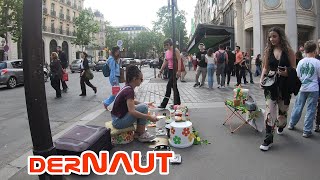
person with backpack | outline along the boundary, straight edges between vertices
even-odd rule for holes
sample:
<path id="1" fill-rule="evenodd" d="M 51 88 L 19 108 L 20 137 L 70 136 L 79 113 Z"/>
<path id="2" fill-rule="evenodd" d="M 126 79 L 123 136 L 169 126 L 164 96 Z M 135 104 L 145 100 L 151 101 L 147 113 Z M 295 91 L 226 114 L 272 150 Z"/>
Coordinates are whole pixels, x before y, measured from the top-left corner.
<path id="1" fill-rule="evenodd" d="M 220 44 L 219 46 L 219 50 L 214 54 L 216 54 L 217 62 L 217 67 L 216 74 L 217 78 L 218 88 L 225 88 L 225 72 L 226 66 L 228 63 L 228 55 L 226 51 L 223 49 L 225 49 L 224 45 Z M 221 80 L 220 78 L 221 75 Z"/>
<path id="2" fill-rule="evenodd" d="M 109 81 L 112 87 L 113 86 L 119 86 L 120 76 L 120 48 L 118 47 L 113 47 L 110 55 L 104 67 L 103 68 L 103 72 L 104 76 L 108 77 L 109 75 Z M 103 104 L 106 110 L 110 110 L 108 108 L 109 105 L 113 103 L 115 99 L 115 95 L 111 94 L 108 98 L 103 101 Z"/>

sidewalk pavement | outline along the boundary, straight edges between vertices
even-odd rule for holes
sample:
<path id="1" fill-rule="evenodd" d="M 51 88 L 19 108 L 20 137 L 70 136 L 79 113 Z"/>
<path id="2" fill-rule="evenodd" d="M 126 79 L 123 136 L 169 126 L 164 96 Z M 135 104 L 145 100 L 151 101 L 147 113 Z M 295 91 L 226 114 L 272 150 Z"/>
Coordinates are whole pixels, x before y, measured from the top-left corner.
<path id="1" fill-rule="evenodd" d="M 125 175 L 123 169 L 119 168 L 118 174 L 114 176 L 100 176 L 92 174 L 88 176 L 79 176 L 73 175 L 63 177 L 68 180 L 85 179 L 102 179 L 129 179 L 133 180 L 148 179 L 187 179 L 242 180 L 275 180 L 279 179 L 284 180 L 298 180 L 303 179 L 316 180 L 320 179 L 320 175 L 318 165 L 312 164 L 320 161 L 319 151 L 320 147 L 320 134 L 316 134 L 310 139 L 302 138 L 303 116 L 295 131 L 284 130 L 284 135 L 275 135 L 274 146 L 267 152 L 260 151 L 259 147 L 263 140 L 265 134 L 258 132 L 248 125 L 245 126 L 233 134 L 230 133 L 227 127 L 222 125 L 226 114 L 223 103 L 224 99 L 232 97 L 232 87 L 222 90 L 215 89 L 211 92 L 205 88 L 193 88 L 193 83 L 179 83 L 179 90 L 181 90 L 182 99 L 182 103 L 190 105 L 190 110 L 191 120 L 195 129 L 199 131 L 201 138 L 207 140 L 212 144 L 206 145 L 197 145 L 184 149 L 179 149 L 173 148 L 175 153 L 181 154 L 182 158 L 182 164 L 178 165 L 170 165 L 170 174 L 166 176 L 159 175 L 158 169 L 151 175 L 143 177 L 137 175 L 131 176 Z M 137 93 L 137 97 L 141 102 L 154 100 L 160 103 L 161 97 L 149 92 L 155 91 L 163 95 L 166 83 L 164 80 L 150 80 L 142 85 Z M 111 150 L 111 154 L 119 150 L 129 152 L 136 150 L 140 151 L 144 154 L 149 151 L 157 144 L 167 144 L 166 138 L 158 137 L 156 143 L 142 143 L 135 141 L 126 145 L 117 146 Z M 103 111 L 102 114 L 92 120 L 88 124 L 104 126 L 105 121 L 111 121 L 110 112 Z M 257 84 L 247 86 L 258 100 L 260 107 L 264 104 L 262 93 Z M 37 177 L 27 175 L 26 167 L 11 178 L 12 180 L 19 179 L 37 179 Z M 239 125 L 241 121 L 235 121 L 231 124 Z M 150 132 L 154 132 L 154 129 L 149 129 Z"/>

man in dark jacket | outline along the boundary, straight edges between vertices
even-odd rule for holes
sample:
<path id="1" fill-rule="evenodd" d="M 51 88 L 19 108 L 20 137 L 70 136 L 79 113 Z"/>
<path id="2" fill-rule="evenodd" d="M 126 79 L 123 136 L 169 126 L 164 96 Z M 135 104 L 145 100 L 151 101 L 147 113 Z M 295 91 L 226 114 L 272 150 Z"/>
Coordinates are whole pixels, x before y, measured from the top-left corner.
<path id="1" fill-rule="evenodd" d="M 229 86 L 231 75 L 234 70 L 234 66 L 235 60 L 236 57 L 234 53 L 232 53 L 231 49 L 229 46 L 225 49 L 227 50 L 228 58 L 228 63 L 226 69 L 227 82 L 227 86 Z"/>
<path id="2" fill-rule="evenodd" d="M 66 72 L 66 68 L 67 68 L 69 63 L 67 58 L 66 54 L 62 51 L 61 46 L 58 46 L 57 48 L 57 52 L 59 56 L 60 63 L 63 69 L 63 72 Z M 66 94 L 68 87 L 65 81 L 61 80 L 62 88 L 63 88 L 63 92 L 65 92 Z"/>

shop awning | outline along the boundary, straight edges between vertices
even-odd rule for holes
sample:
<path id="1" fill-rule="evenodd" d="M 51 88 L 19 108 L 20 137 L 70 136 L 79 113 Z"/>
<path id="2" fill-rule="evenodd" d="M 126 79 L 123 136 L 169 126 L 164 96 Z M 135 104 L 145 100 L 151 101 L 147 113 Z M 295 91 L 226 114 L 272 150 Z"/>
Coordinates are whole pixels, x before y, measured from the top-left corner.
<path id="1" fill-rule="evenodd" d="M 232 27 L 223 26 L 208 24 L 199 24 L 197 27 L 195 32 L 191 40 L 188 45 L 188 52 L 192 54 L 197 52 L 199 51 L 198 46 L 200 43 L 204 43 L 207 49 L 208 48 L 212 48 L 217 46 L 222 43 L 223 44 L 224 44 L 229 41 L 232 47 L 234 44 L 234 28 Z"/>

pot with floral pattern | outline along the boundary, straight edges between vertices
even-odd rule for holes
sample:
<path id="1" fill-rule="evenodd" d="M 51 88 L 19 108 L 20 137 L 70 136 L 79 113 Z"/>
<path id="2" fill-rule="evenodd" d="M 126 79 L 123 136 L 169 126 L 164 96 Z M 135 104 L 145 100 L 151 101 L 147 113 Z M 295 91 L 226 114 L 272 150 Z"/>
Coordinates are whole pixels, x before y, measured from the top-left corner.
<path id="1" fill-rule="evenodd" d="M 192 123 L 189 121 L 182 121 L 178 122 L 174 121 L 175 122 L 170 123 L 170 137 L 169 142 L 171 146 L 178 148 L 184 148 L 189 147 L 192 145 L 194 141 L 194 137 L 192 133 Z"/>

